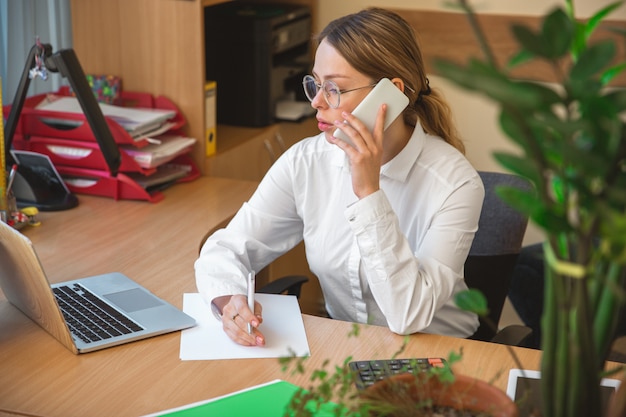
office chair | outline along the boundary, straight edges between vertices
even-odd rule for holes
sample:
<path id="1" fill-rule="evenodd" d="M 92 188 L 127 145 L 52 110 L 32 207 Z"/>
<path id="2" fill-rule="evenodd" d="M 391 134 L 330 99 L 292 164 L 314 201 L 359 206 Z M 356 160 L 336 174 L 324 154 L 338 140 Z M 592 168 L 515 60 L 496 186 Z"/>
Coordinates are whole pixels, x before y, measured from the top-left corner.
<path id="1" fill-rule="evenodd" d="M 522 344 L 524 339 L 530 335 L 531 330 L 528 326 L 512 325 L 498 331 L 496 327 L 499 322 L 511 280 L 511 275 L 521 249 L 528 221 L 527 217 L 511 207 L 498 196 L 495 191 L 498 186 L 509 186 L 524 189 L 530 189 L 530 182 L 513 174 L 479 171 L 485 190 L 485 195 L 478 226 L 464 269 L 466 285 L 479 290 L 487 297 L 488 310 L 488 321 L 480 317 L 480 326 L 473 337 L 474 339 L 518 346 Z"/>
<path id="2" fill-rule="evenodd" d="M 298 298 L 300 297 L 302 285 L 309 281 L 309 277 L 302 275 L 290 275 L 284 276 L 270 282 L 270 277 L 268 268 L 267 267 L 256 273 L 257 282 L 262 283 L 266 283 L 256 290 L 257 293 L 294 295 Z M 206 240 L 217 230 L 225 227 L 230 221 L 233 218 L 231 217 L 224 220 L 214 227 L 205 233 L 200 242 L 198 249 L 198 253 L 199 253 Z"/>

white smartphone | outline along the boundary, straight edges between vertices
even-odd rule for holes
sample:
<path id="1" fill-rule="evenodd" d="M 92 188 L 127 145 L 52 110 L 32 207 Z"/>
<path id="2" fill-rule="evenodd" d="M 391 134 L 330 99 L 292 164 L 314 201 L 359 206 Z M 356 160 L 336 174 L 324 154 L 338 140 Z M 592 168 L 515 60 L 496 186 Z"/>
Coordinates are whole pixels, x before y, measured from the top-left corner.
<path id="1" fill-rule="evenodd" d="M 384 123 L 384 130 L 397 118 L 408 105 L 409 101 L 408 97 L 387 78 L 382 78 L 376 85 L 354 110 L 352 114 L 362 121 L 370 131 L 373 130 L 378 110 L 383 103 L 387 105 L 387 110 Z M 341 130 L 337 128 L 332 135 L 352 145 L 350 138 Z"/>

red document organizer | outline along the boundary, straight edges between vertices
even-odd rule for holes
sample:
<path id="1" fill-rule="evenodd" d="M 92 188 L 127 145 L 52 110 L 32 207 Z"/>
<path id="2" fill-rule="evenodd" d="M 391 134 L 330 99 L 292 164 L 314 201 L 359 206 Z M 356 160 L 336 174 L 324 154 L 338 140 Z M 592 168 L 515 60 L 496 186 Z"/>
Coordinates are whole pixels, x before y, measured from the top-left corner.
<path id="1" fill-rule="evenodd" d="M 140 150 L 150 143 L 146 138 L 135 139 L 118 123 L 112 118 L 105 116 L 105 120 L 115 141 L 120 148 L 121 163 L 117 177 L 111 176 L 108 167 L 86 117 L 83 113 L 43 110 L 35 107 L 49 96 L 42 94 L 27 98 L 20 116 L 12 144 L 14 149 L 35 152 L 48 155 L 70 190 L 75 193 L 97 195 L 115 199 L 144 200 L 155 203 L 163 199 L 162 189 L 175 182 L 191 181 L 201 175 L 188 152 L 181 154 L 177 153 L 162 162 L 162 166 L 171 165 L 178 165 L 184 173 L 184 177 L 154 185 L 149 181 L 159 178 L 163 170 L 158 166 L 151 167 L 141 166 L 131 154 L 132 148 Z M 174 116 L 168 119 L 165 128 L 169 134 L 174 134 L 187 123 L 175 105 L 165 97 L 153 97 L 150 93 L 121 92 L 117 101 L 113 105 L 130 108 L 170 110 L 174 111 Z M 59 96 L 71 96 L 70 88 L 64 87 L 52 95 Z M 8 115 L 11 106 L 5 106 Z M 128 154 L 124 148 L 130 149 Z"/>
<path id="2" fill-rule="evenodd" d="M 102 196 L 112 198 L 116 200 L 122 199 L 133 200 L 146 200 L 155 203 L 165 198 L 158 187 L 150 191 L 144 188 L 140 185 L 134 179 L 129 177 L 130 174 L 120 173 L 114 178 L 107 170 L 98 170 L 60 165 L 56 167 L 68 187 L 72 192 Z M 169 164 L 185 166 L 187 172 L 185 176 L 176 180 L 177 183 L 192 181 L 200 176 L 200 172 L 189 155 L 182 155 L 170 162 Z"/>
<path id="3" fill-rule="evenodd" d="M 107 164 L 100 150 L 99 145 L 95 142 L 81 141 L 35 136 L 31 136 L 28 140 L 24 140 L 21 136 L 15 135 L 13 142 L 13 149 L 36 152 L 49 156 L 54 165 L 63 165 L 89 169 L 104 170 L 108 169 Z M 119 169 L 120 172 L 139 172 L 145 175 L 149 175 L 155 172 L 157 168 L 143 168 L 139 166 L 135 160 L 121 149 L 121 163 Z"/>
<path id="4" fill-rule="evenodd" d="M 15 133 L 25 138 L 32 136 L 49 137 L 96 142 L 95 137 L 84 114 L 80 113 L 71 113 L 50 111 L 37 109 L 36 106 L 46 99 L 49 94 L 39 94 L 26 99 L 17 125 Z M 135 107 L 148 108 L 167 110 L 174 110 L 177 114 L 169 121 L 172 125 L 169 130 L 178 130 L 186 124 L 186 120 L 174 104 L 168 99 L 162 96 L 154 98 L 150 93 L 122 92 L 120 96 L 120 102 L 115 105 L 131 108 Z M 115 121 L 105 115 L 107 124 L 116 143 L 142 147 L 149 143 L 144 139 L 135 139 Z M 63 88 L 53 95 L 62 96 L 70 96 L 69 89 Z M 8 113 L 10 106 L 5 106 L 4 110 Z"/>
<path id="5" fill-rule="evenodd" d="M 115 178 L 107 171 L 96 170 L 66 166 L 57 166 L 56 168 L 64 179 L 70 191 L 77 193 L 87 194 L 108 197 L 118 200 L 122 199 L 131 200 L 146 200 L 155 203 L 162 200 L 164 196 L 160 191 L 150 192 L 144 189 L 133 180 L 123 173 L 119 173 Z"/>

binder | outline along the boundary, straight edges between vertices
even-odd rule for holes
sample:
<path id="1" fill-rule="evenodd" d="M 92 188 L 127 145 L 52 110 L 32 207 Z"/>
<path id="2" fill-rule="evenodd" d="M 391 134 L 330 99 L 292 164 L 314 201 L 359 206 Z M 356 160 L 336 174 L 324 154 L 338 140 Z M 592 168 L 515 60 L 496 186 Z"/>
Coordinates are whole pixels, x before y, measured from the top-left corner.
<path id="1" fill-rule="evenodd" d="M 206 156 L 210 156 L 216 153 L 217 140 L 216 133 L 217 133 L 216 126 L 216 97 L 217 93 L 216 89 L 217 85 L 215 81 L 208 81 L 205 85 L 204 89 L 205 105 L 205 148 Z"/>
<path id="2" fill-rule="evenodd" d="M 258 385 L 229 395 L 180 407 L 149 415 L 144 417 L 166 416 L 177 417 L 203 417 L 208 416 L 231 417 L 251 416 L 260 417 L 284 417 L 285 409 L 292 396 L 298 391 L 299 387 L 286 381 L 280 380 L 275 380 L 264 384 Z M 322 404 L 322 409 L 313 414 L 317 417 L 329 417 L 338 415 L 336 411 L 337 405 L 333 403 Z"/>

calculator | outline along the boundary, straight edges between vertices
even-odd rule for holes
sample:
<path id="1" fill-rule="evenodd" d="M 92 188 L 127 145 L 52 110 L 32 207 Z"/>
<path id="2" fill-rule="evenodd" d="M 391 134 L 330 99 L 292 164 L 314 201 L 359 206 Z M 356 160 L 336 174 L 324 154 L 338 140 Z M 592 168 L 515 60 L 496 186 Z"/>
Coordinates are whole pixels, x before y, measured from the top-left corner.
<path id="1" fill-rule="evenodd" d="M 350 370 L 356 373 L 355 383 L 358 390 L 362 390 L 387 377 L 393 375 L 405 373 L 413 373 L 427 370 L 434 367 L 445 367 L 445 359 L 441 358 L 407 358 L 405 359 L 394 359 L 355 361 L 349 363 Z"/>

